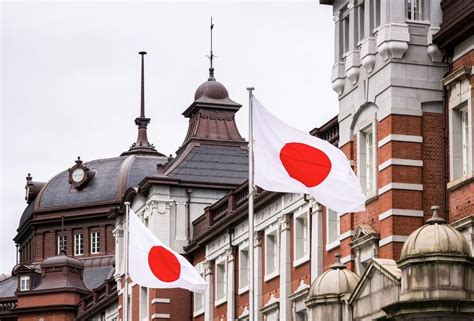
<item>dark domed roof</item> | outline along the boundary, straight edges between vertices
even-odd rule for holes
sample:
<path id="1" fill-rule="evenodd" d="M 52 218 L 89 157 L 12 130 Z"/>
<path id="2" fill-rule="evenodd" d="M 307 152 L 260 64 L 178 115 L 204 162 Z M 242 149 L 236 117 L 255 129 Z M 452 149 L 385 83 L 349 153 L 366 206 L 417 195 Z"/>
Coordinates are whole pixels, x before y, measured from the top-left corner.
<path id="1" fill-rule="evenodd" d="M 166 157 L 153 155 L 140 155 L 134 154 L 127 156 L 123 156 L 112 158 L 100 159 L 83 163 L 95 174 L 91 181 L 84 187 L 78 190 L 71 186 L 68 181 L 69 173 L 66 169 L 54 177 L 45 184 L 38 195 L 25 209 L 20 220 L 19 229 L 32 217 L 34 212 L 54 210 L 60 208 L 75 208 L 92 205 L 101 204 L 110 204 L 120 201 L 123 194 L 129 187 L 137 186 L 139 182 L 148 176 L 152 176 L 157 174 L 157 164 L 163 164 L 168 161 Z"/>
<path id="2" fill-rule="evenodd" d="M 214 99 L 224 99 L 229 97 L 228 91 L 227 90 L 223 84 L 214 80 L 208 80 L 200 85 L 196 91 L 195 94 L 195 100 L 196 100 L 203 96 Z"/>

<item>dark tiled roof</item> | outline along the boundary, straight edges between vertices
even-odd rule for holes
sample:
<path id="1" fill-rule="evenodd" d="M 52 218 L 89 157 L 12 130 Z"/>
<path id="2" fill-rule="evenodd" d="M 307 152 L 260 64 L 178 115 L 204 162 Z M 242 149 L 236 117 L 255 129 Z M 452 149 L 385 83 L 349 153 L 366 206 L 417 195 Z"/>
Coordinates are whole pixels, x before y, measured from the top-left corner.
<path id="1" fill-rule="evenodd" d="M 0 298 L 14 297 L 15 296 L 15 292 L 17 288 L 17 277 L 9 277 L 0 282 Z"/>
<path id="2" fill-rule="evenodd" d="M 99 202 L 118 201 L 122 194 L 128 187 L 135 186 L 144 178 L 156 174 L 156 165 L 167 161 L 167 157 L 157 156 L 133 155 L 120 157 L 95 160 L 84 164 L 95 172 L 95 176 L 89 184 L 81 190 L 77 190 L 68 183 L 68 171 L 63 171 L 48 182 L 41 192 L 36 200 L 36 208 L 41 210 L 65 206 L 81 206 Z M 121 179 L 126 176 L 126 180 Z M 125 186 L 121 185 L 125 182 Z"/>
<path id="3" fill-rule="evenodd" d="M 85 285 L 88 289 L 92 291 L 94 289 L 95 289 L 105 282 L 105 280 L 106 280 L 112 276 L 114 269 L 113 267 L 99 267 L 97 268 L 86 268 L 83 272 L 83 280 Z"/>
<path id="4" fill-rule="evenodd" d="M 238 146 L 212 145 L 200 145 L 193 148 L 184 158 L 167 176 L 174 179 L 195 182 L 227 184 L 233 184 L 238 185 L 248 178 L 248 151 Z"/>
<path id="5" fill-rule="evenodd" d="M 36 199 L 29 204 L 28 205 L 23 212 L 22 215 L 20 219 L 19 226 L 21 226 L 33 215 L 33 211 L 36 200 Z"/>

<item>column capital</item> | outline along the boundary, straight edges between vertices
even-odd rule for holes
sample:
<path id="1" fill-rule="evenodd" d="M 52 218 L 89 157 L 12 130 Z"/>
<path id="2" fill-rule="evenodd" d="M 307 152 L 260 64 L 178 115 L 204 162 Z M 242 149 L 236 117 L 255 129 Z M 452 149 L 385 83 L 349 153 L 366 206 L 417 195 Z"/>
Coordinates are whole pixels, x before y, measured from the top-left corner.
<path id="1" fill-rule="evenodd" d="M 291 214 L 285 214 L 280 217 L 278 221 L 278 225 L 281 232 L 285 231 L 286 230 L 290 230 L 291 218 Z"/>
<path id="2" fill-rule="evenodd" d="M 234 248 L 231 246 L 230 246 L 225 250 L 225 254 L 224 254 L 227 260 L 227 262 L 233 262 L 234 260 Z"/>
<path id="3" fill-rule="evenodd" d="M 204 270 L 205 277 L 206 276 L 214 274 L 212 269 L 214 261 L 207 260 L 202 262 Z"/>
<path id="4" fill-rule="evenodd" d="M 256 231 L 254 232 L 254 236 L 253 243 L 254 247 L 261 247 L 262 245 L 263 236 L 263 232 L 261 231 Z"/>

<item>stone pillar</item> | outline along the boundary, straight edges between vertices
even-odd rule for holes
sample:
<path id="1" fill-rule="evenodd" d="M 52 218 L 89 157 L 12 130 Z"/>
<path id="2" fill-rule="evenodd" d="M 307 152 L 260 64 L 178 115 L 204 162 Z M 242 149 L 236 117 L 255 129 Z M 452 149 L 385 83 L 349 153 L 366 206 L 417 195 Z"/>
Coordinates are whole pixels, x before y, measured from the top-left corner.
<path id="1" fill-rule="evenodd" d="M 311 258 L 310 257 L 311 267 L 311 283 L 313 283 L 316 279 L 322 272 L 323 268 L 323 244 L 322 229 L 323 225 L 322 220 L 322 207 L 318 204 L 313 201 L 311 215 L 311 248 L 310 252 Z"/>
<path id="2" fill-rule="evenodd" d="M 214 280 L 213 275 L 214 261 L 204 261 L 203 264 L 205 276 L 205 279 L 208 284 L 208 286 L 204 296 L 204 311 L 205 321 L 213 321 L 214 299 Z"/>
<path id="3" fill-rule="evenodd" d="M 234 321 L 235 317 L 234 315 L 235 309 L 235 284 L 234 279 L 235 281 L 234 271 L 235 269 L 234 250 L 231 246 L 226 250 L 227 266 L 227 304 L 227 321 Z"/>
<path id="4" fill-rule="evenodd" d="M 280 287 L 279 320 L 284 321 L 291 321 L 291 303 L 289 299 L 291 292 L 291 260 L 290 249 L 291 245 L 290 232 L 291 215 L 284 215 L 279 219 L 280 241 Z"/>
<path id="5" fill-rule="evenodd" d="M 262 263 L 262 242 L 263 234 L 259 231 L 254 232 L 254 233 L 254 240 L 253 244 L 254 248 L 254 275 L 249 277 L 254 277 L 254 292 L 253 296 L 254 304 L 254 317 L 255 321 L 262 321 L 262 314 L 260 311 L 262 304 L 262 274 L 263 270 Z"/>

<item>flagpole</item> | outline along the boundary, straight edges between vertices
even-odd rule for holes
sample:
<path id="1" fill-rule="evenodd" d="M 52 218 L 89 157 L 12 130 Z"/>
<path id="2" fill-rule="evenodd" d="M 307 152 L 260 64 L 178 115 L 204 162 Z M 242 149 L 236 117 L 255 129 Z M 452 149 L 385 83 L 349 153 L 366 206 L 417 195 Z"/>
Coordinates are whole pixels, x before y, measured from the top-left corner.
<path id="1" fill-rule="evenodd" d="M 255 281 L 254 274 L 254 244 L 253 240 L 254 236 L 254 196 L 253 151 L 253 108 L 252 99 L 254 87 L 248 87 L 247 89 L 249 92 L 249 173 L 248 186 L 249 190 L 248 207 L 248 229 L 249 237 L 248 235 L 249 249 L 249 316 L 249 320 L 252 321 L 256 320 L 254 308 L 256 304 L 254 296 L 254 285 Z"/>
<path id="2" fill-rule="evenodd" d="M 129 259 L 128 255 L 129 249 L 129 222 L 130 202 L 124 202 L 125 208 L 125 236 L 124 234 L 125 242 L 124 252 L 125 254 L 125 270 L 124 295 L 123 302 L 124 310 L 124 315 L 122 320 L 128 321 L 129 311 L 128 288 L 129 266 Z"/>

